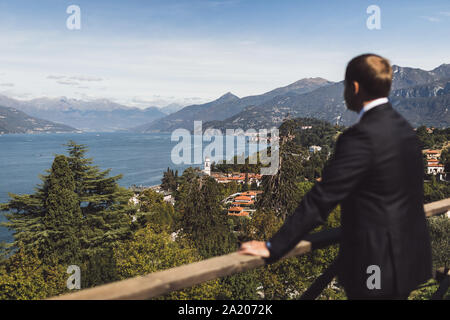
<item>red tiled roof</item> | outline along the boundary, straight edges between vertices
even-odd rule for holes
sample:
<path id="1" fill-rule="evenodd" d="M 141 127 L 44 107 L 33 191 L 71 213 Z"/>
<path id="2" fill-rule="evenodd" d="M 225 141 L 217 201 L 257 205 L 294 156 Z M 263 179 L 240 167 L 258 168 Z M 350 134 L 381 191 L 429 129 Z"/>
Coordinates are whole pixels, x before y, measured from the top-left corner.
<path id="1" fill-rule="evenodd" d="M 235 216 L 248 216 L 249 214 L 249 213 L 245 211 L 242 211 L 238 213 L 233 213 L 229 212 L 228 215 Z"/>
<path id="2" fill-rule="evenodd" d="M 253 205 L 254 203 L 254 201 L 250 201 L 246 202 L 233 202 L 232 205 L 241 205 L 239 206 Z"/>
<path id="3" fill-rule="evenodd" d="M 238 196 L 234 199 L 237 200 L 244 200 L 248 201 L 252 200 L 251 197 L 245 196 Z"/>
<path id="4" fill-rule="evenodd" d="M 444 165 L 442 164 L 428 164 L 428 167 L 444 167 Z"/>
<path id="5" fill-rule="evenodd" d="M 239 195 L 244 196 L 256 196 L 256 192 L 250 191 L 246 191 L 248 192 L 243 192 Z"/>

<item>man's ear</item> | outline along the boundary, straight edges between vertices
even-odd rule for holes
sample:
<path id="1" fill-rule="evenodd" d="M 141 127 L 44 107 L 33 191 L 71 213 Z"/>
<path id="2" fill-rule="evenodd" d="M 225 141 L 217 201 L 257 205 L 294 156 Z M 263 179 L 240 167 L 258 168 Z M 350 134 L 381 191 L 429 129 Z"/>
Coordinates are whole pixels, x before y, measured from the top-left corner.
<path id="1" fill-rule="evenodd" d="M 353 91 L 354 95 L 358 95 L 360 89 L 359 84 L 357 81 L 353 81 L 352 83 Z"/>

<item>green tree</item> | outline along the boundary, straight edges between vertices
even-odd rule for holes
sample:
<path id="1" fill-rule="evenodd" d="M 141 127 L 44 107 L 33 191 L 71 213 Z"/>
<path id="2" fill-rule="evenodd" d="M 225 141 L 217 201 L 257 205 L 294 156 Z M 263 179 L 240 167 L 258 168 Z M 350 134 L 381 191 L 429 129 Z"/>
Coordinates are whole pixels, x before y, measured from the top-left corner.
<path id="1" fill-rule="evenodd" d="M 7 250 L 7 243 L 2 241 L 1 243 L 0 241 L 0 265 L 5 259 L 6 261 L 7 255 L 8 257 Z"/>
<path id="2" fill-rule="evenodd" d="M 282 260 L 272 264 L 256 269 L 256 278 L 259 282 L 261 286 L 261 291 L 265 299 L 298 299 L 300 296 L 312 283 L 334 260 L 337 256 L 338 249 L 336 245 L 323 249 L 314 251 L 306 255 Z M 253 214 L 252 219 L 246 231 L 248 235 L 248 240 L 257 240 L 266 241 L 282 226 L 282 220 L 272 211 L 266 211 L 258 210 Z M 330 286 L 324 290 L 319 299 L 331 299 L 344 298 L 345 295 L 342 289 L 335 286 Z M 337 209 L 331 214 L 327 225 L 317 228 L 314 232 L 320 231 L 329 228 L 339 226 L 339 210 Z"/>
<path id="3" fill-rule="evenodd" d="M 160 227 L 163 228 L 167 228 L 175 232 L 176 213 L 173 205 L 165 201 L 163 195 L 151 189 L 147 189 L 140 194 L 138 198 L 139 202 L 139 210 L 136 214 L 137 220 L 140 226 L 143 227 L 149 224 L 156 228 Z"/>
<path id="4" fill-rule="evenodd" d="M 450 197 L 450 186 L 448 182 L 441 182 L 436 179 L 436 176 L 432 175 L 430 181 L 424 183 L 424 202 L 427 203 L 441 200 Z"/>
<path id="5" fill-rule="evenodd" d="M 441 159 L 442 164 L 444 164 L 445 170 L 446 173 L 450 173 L 450 147 L 448 147 L 443 150 L 442 150 L 440 159 Z"/>
<path id="6" fill-rule="evenodd" d="M 124 242 L 114 249 L 114 256 L 116 260 L 118 277 L 124 279 L 167 269 L 201 260 L 202 258 L 194 248 L 184 239 L 178 239 L 175 242 L 167 231 L 155 231 L 152 227 L 148 226 L 135 233 L 133 239 Z M 215 299 L 219 294 L 221 289 L 219 285 L 219 280 L 215 279 L 193 287 L 173 292 L 158 299 Z"/>
<path id="7" fill-rule="evenodd" d="M 58 154 L 55 158 L 48 175 L 42 176 L 43 182 L 37 189 L 35 194 L 29 195 L 20 195 L 10 194 L 11 200 L 6 204 L 1 205 L 3 210 L 11 210 L 12 212 L 6 215 L 9 221 L 3 224 L 14 231 L 15 247 L 20 242 L 26 252 L 36 248 L 40 259 L 47 261 L 53 256 L 57 257 L 61 263 L 70 263 L 79 262 L 80 256 L 80 240 L 81 214 L 78 196 L 74 191 L 75 187 L 73 176 L 66 157 Z"/>
<path id="8" fill-rule="evenodd" d="M 72 172 L 69 167 L 66 156 L 59 155 L 55 157 L 47 182 L 46 194 L 44 200 L 45 213 L 42 220 L 45 230 L 44 246 L 40 250 L 42 260 L 48 263 L 48 259 L 53 256 L 58 258 L 59 262 L 67 264 L 80 264 L 81 248 L 79 239 L 82 219 L 78 196 L 75 192 L 75 184 Z"/>
<path id="9" fill-rule="evenodd" d="M 178 186 L 178 171 L 175 171 L 175 173 L 172 169 L 168 168 L 166 169 L 168 170 L 163 173 L 163 177 L 161 181 L 161 188 L 165 190 L 172 191 L 176 191 Z"/>
<path id="10" fill-rule="evenodd" d="M 106 247 L 113 242 L 129 238 L 131 235 L 130 223 L 131 225 L 131 216 L 136 211 L 129 205 L 129 199 L 133 196 L 132 192 L 118 185 L 118 180 L 122 179 L 122 175 L 110 176 L 110 169 L 102 171 L 97 166 L 93 165 L 93 159 L 85 157 L 88 148 L 84 145 L 79 145 L 72 141 L 68 141 L 67 147 L 69 156 L 68 159 L 70 167 L 74 175 L 76 186 L 76 191 L 80 200 L 80 205 L 85 223 L 84 222 L 85 245 L 87 249 L 91 248 Z"/>
<path id="11" fill-rule="evenodd" d="M 428 224 L 430 233 L 432 248 L 433 268 L 436 269 L 441 267 L 450 268 L 450 220 L 444 215 L 441 216 L 431 217 L 427 219 Z"/>
<path id="12" fill-rule="evenodd" d="M 84 157 L 87 150 L 86 146 L 78 145 L 72 141 L 67 144 L 69 155 L 64 163 L 63 156 L 57 156 L 53 168 L 45 175 L 41 175 L 42 182 L 36 189 L 35 193 L 23 195 L 10 194 L 10 200 L 6 203 L 0 205 L 0 210 L 9 211 L 7 215 L 9 221 L 2 224 L 14 231 L 14 242 L 7 247 L 10 254 L 20 244 L 27 253 L 36 247 L 40 258 L 47 261 L 52 254 L 68 263 L 73 263 L 73 253 L 81 250 L 80 255 L 82 274 L 82 286 L 87 287 L 115 280 L 115 264 L 112 251 L 117 242 L 130 238 L 132 234 L 131 227 L 131 216 L 135 214 L 135 209 L 128 203 L 133 193 L 119 186 L 117 182 L 122 175 L 109 177 L 110 170 L 100 171 L 97 166 L 92 165 L 92 159 Z"/>
<path id="13" fill-rule="evenodd" d="M 43 299 L 63 293 L 67 291 L 66 286 L 67 274 L 64 267 L 53 261 L 49 265 L 45 264 L 38 258 L 38 254 L 36 249 L 32 250 L 25 250 L 19 245 L 18 250 L 5 261 L 0 264 L 0 300 L 20 300 Z"/>
<path id="14" fill-rule="evenodd" d="M 257 206 L 258 208 L 271 209 L 278 215 L 284 219 L 296 208 L 301 198 L 298 192 L 297 183 L 304 181 L 302 161 L 307 158 L 307 155 L 301 147 L 295 145 L 293 141 L 289 141 L 280 144 L 280 149 L 279 153 L 280 157 L 280 166 L 278 171 L 275 175 L 269 176 L 264 176 L 262 180 L 264 195 L 258 199 Z"/>
<path id="15" fill-rule="evenodd" d="M 265 266 L 257 269 L 256 279 L 260 282 L 262 288 L 261 290 L 265 299 L 297 299 L 312 283 L 334 260 L 337 256 L 338 249 L 335 245 L 320 250 L 316 250 L 306 255 L 282 260 L 270 265 Z M 277 215 L 275 211 L 270 208 L 259 208 L 252 216 L 252 218 L 243 233 L 248 237 L 242 241 L 253 240 L 258 240 L 267 241 L 281 226 L 284 220 L 282 216 Z M 330 215 L 326 224 L 315 229 L 311 232 L 317 232 L 326 229 L 340 226 L 340 209 L 336 208 Z M 337 299 L 346 297 L 343 290 L 336 285 L 327 287 L 319 298 L 322 299 Z M 295 193 L 298 198 L 293 200 L 297 204 L 310 189 L 314 184 L 310 182 L 301 182 L 295 184 Z"/>
<path id="16" fill-rule="evenodd" d="M 129 200 L 133 195 L 131 191 L 119 186 L 118 182 L 123 175 L 109 176 L 110 169 L 102 171 L 94 165 L 92 158 L 86 158 L 87 146 L 77 144 L 73 141 L 68 141 L 67 147 L 69 156 L 68 161 L 75 178 L 76 190 L 80 200 L 80 206 L 83 218 L 82 233 L 83 260 L 82 269 L 82 287 L 88 287 L 116 280 L 115 263 L 113 256 L 113 248 L 121 241 L 128 239 L 132 236 L 131 218 L 135 213 L 135 209 L 130 205 Z"/>
<path id="17" fill-rule="evenodd" d="M 180 185 L 180 190 L 175 209 L 179 212 L 178 229 L 182 231 L 180 234 L 181 238 L 187 239 L 197 250 L 203 259 L 230 253 L 238 249 L 237 237 L 233 232 L 233 224 L 229 225 L 227 216 L 221 205 L 221 201 L 223 197 L 222 188 L 225 188 L 209 177 L 202 177 L 195 175 L 194 171 L 189 170 L 182 175 L 183 181 Z M 217 298 L 222 299 L 253 299 L 257 298 L 256 293 L 257 283 L 252 272 L 238 274 L 220 279 L 220 285 L 221 289 L 220 294 Z"/>
<path id="18" fill-rule="evenodd" d="M 236 244 L 236 239 L 229 229 L 226 215 L 220 205 L 221 197 L 218 184 L 212 178 L 206 177 L 203 178 L 197 177 L 182 188 L 187 191 L 186 197 L 180 200 L 179 208 L 181 209 L 180 215 L 179 226 L 183 233 L 183 235 L 192 241 L 202 256 L 207 258 L 228 253 L 237 249 Z"/>

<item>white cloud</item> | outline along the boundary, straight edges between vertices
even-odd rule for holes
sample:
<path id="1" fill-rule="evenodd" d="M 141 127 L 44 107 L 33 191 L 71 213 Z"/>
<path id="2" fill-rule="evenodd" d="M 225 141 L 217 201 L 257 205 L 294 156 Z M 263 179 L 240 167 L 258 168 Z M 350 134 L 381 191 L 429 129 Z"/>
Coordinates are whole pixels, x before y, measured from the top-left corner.
<path id="1" fill-rule="evenodd" d="M 103 81 L 103 79 L 98 77 L 86 76 L 73 76 L 68 79 L 79 81 L 96 82 Z"/>
<path id="2" fill-rule="evenodd" d="M 16 86 L 12 83 L 0 83 L 0 86 L 7 87 L 13 87 Z"/>
<path id="3" fill-rule="evenodd" d="M 54 75 L 51 75 L 47 76 L 47 79 L 54 79 L 58 80 L 66 78 L 65 76 Z"/>
<path id="4" fill-rule="evenodd" d="M 163 107 L 168 105 L 172 103 L 175 103 L 180 105 L 185 106 L 193 104 L 205 103 L 210 101 L 210 99 L 206 99 L 198 97 L 180 98 L 173 96 L 168 96 L 154 95 L 148 98 L 138 97 L 134 97 L 129 101 L 125 104 L 138 107 L 143 108 L 151 106 Z M 124 103 L 126 102 L 121 102 Z"/>
<path id="5" fill-rule="evenodd" d="M 59 80 L 55 82 L 62 85 L 78 86 L 79 84 L 79 83 L 75 81 L 65 80 Z"/>
<path id="6" fill-rule="evenodd" d="M 96 82 L 103 81 L 103 79 L 99 77 L 87 76 L 73 76 L 55 75 L 51 75 L 47 76 L 47 79 L 59 80 L 63 80 L 65 79 L 67 81 L 73 80 L 83 82 L 83 81 L 92 82 Z"/>
<path id="7" fill-rule="evenodd" d="M 129 36 L 97 37 L 87 33 L 82 35 L 71 33 L 46 33 L 38 31 L 21 32 L 10 30 L 0 33 L 1 50 L 0 65 L 9 78 L 2 81 L 16 84 L 12 93 L 17 97 L 23 92 L 28 92 L 34 97 L 54 97 L 65 96 L 73 98 L 107 98 L 122 104 L 141 107 L 152 105 L 162 106 L 172 103 L 185 105 L 210 101 L 229 91 L 240 97 L 262 93 L 306 77 L 322 77 L 334 81 L 342 80 L 346 62 L 354 56 L 364 51 L 377 51 L 404 65 L 405 59 L 414 59 L 418 68 L 425 63 L 436 66 L 445 62 L 445 50 L 435 50 L 431 53 L 427 52 L 426 63 L 423 52 L 415 51 L 415 55 L 406 47 L 389 47 L 392 51 L 384 53 L 377 49 L 386 48 L 381 41 L 378 48 L 371 40 L 370 45 L 351 48 L 329 47 L 326 43 L 319 45 L 301 41 L 270 43 L 259 38 L 255 39 L 248 36 L 215 39 L 207 38 L 133 38 Z M 47 79 L 55 81 L 41 81 Z"/>
<path id="8" fill-rule="evenodd" d="M 15 75 L 12 79 L 18 88 L 35 92 L 35 96 L 73 96 L 75 87 L 80 86 L 80 82 L 89 82 L 92 94 L 99 97 L 111 96 L 123 103 L 133 104 L 133 98 L 138 97 L 144 101 L 154 102 L 163 105 L 175 102 L 183 104 L 210 101 L 230 90 L 239 96 L 263 93 L 277 86 L 286 85 L 306 76 L 320 76 L 329 78 L 340 77 L 343 66 L 336 65 L 335 60 L 343 59 L 343 55 L 325 50 L 309 50 L 294 46 L 278 47 L 257 42 L 248 38 L 232 40 L 190 39 L 100 39 L 84 37 L 75 38 L 35 35 L 11 34 L 0 33 L 0 41 L 6 44 L 0 57 L 0 63 L 9 66 L 7 72 Z M 310 61 L 317 58 L 324 67 L 318 71 Z M 26 42 L 28 38 L 37 39 L 45 39 L 38 45 Z M 53 86 L 42 82 L 42 73 L 46 79 L 56 80 Z M 66 48 L 89 48 L 89 50 L 70 50 Z M 158 94 L 164 98 L 156 99 L 154 94 Z M 12 37 L 16 39 L 12 42 L 7 41 Z M 105 83 L 100 88 L 96 83 Z M 327 59 L 328 65 L 322 64 Z"/>

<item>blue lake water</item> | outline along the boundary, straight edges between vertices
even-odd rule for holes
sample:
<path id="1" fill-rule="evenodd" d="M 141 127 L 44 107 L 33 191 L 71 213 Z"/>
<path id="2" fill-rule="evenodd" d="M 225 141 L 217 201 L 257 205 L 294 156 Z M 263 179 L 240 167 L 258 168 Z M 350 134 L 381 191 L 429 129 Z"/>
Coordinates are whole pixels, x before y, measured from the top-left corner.
<path id="1" fill-rule="evenodd" d="M 171 140 L 171 134 L 102 133 L 84 133 L 80 134 L 20 134 L 0 135 L 0 203 L 8 202 L 8 193 L 25 194 L 33 192 L 36 185 L 40 183 L 39 174 L 43 174 L 46 170 L 50 168 L 55 154 L 66 154 L 66 148 L 64 144 L 73 139 L 77 144 L 86 144 L 89 149 L 87 156 L 93 158 L 94 164 L 103 169 L 111 168 L 111 175 L 123 174 L 123 178 L 119 181 L 120 185 L 127 187 L 134 185 L 154 185 L 159 184 L 163 173 L 167 168 L 178 169 L 180 173 L 187 167 L 192 165 L 175 165 L 171 160 L 171 152 L 178 142 Z M 0 226 L 0 241 L 11 242 L 12 238 L 10 231 Z M 234 152 L 248 154 L 248 143 L 246 149 L 237 148 Z M 0 212 L 0 221 L 5 221 L 4 214 Z M 210 142 L 203 142 L 204 149 Z M 201 166 L 201 164 L 195 164 L 191 166 Z"/>

